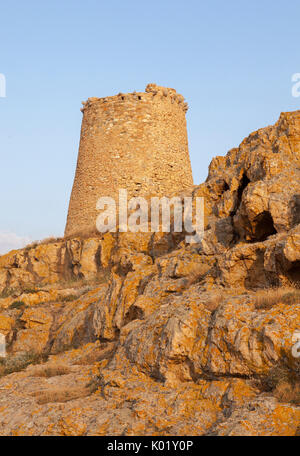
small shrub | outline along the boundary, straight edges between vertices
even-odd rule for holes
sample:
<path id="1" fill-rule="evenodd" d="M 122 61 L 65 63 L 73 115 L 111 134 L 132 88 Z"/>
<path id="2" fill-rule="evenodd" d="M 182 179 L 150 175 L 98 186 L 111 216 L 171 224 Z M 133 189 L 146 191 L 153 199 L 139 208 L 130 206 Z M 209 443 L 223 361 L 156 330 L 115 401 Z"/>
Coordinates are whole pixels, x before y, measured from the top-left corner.
<path id="1" fill-rule="evenodd" d="M 9 356 L 6 358 L 0 358 L 0 377 L 16 372 L 23 370 L 31 364 L 38 364 L 47 361 L 47 355 L 39 353 L 33 352 L 26 352 L 20 354 Z"/>
<path id="2" fill-rule="evenodd" d="M 39 246 L 39 245 L 50 244 L 58 242 L 63 241 L 63 238 L 52 236 L 49 237 L 44 239 L 40 241 L 34 241 L 25 246 L 24 249 L 28 251 L 29 250 L 33 249 Z"/>
<path id="3" fill-rule="evenodd" d="M 61 298 L 60 301 L 65 302 L 70 302 L 75 300 L 79 298 L 79 295 L 78 295 L 70 294 L 72 295 L 67 295 Z"/>
<path id="4" fill-rule="evenodd" d="M 26 288 L 25 286 L 22 290 L 23 293 L 28 294 L 32 294 L 37 293 L 41 290 L 39 288 L 35 288 L 28 286 Z"/>
<path id="5" fill-rule="evenodd" d="M 14 301 L 9 307 L 9 309 L 12 309 L 23 310 L 27 307 L 25 303 L 22 301 Z"/>
<path id="6" fill-rule="evenodd" d="M 77 276 L 67 279 L 60 283 L 63 288 L 73 288 L 77 290 L 82 288 L 82 294 L 88 291 L 95 286 L 104 284 L 109 282 L 110 276 L 110 271 L 106 269 L 103 269 L 96 274 L 93 278 L 87 279 L 83 277 Z M 80 295 L 76 295 L 76 299 L 80 297 Z"/>
<path id="7" fill-rule="evenodd" d="M 269 370 L 268 374 L 260 380 L 259 388 L 263 391 L 271 392 L 279 401 L 293 403 L 300 406 L 300 363 L 299 361 L 292 367 L 289 366 L 282 361 Z"/>
<path id="8" fill-rule="evenodd" d="M 39 244 L 39 242 L 38 241 L 34 241 L 28 244 L 24 247 L 24 250 L 28 250 L 26 251 L 36 248 Z"/>
<path id="9" fill-rule="evenodd" d="M 104 375 L 100 373 L 97 375 L 95 375 L 87 385 L 86 388 L 89 390 L 90 394 L 90 395 L 94 393 L 100 388 L 102 394 L 105 398 L 105 394 L 104 390 L 105 384 L 103 376 Z"/>
<path id="10" fill-rule="evenodd" d="M 9 296 L 13 295 L 16 291 L 15 289 L 11 288 L 5 288 L 0 294 L 0 299 L 9 297 Z"/>
<path id="11" fill-rule="evenodd" d="M 300 405 L 300 382 L 293 384 L 286 382 L 280 382 L 276 387 L 273 392 L 273 395 L 281 402 L 285 402 L 292 403 L 296 405 Z"/>

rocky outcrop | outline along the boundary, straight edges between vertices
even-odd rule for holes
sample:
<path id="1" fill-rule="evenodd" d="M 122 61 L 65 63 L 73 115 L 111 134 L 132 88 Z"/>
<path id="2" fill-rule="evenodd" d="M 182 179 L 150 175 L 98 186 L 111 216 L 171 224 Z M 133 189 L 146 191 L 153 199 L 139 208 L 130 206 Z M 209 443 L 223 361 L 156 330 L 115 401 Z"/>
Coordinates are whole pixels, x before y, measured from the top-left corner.
<path id="1" fill-rule="evenodd" d="M 294 335 L 300 328 L 300 112 L 282 114 L 276 124 L 253 133 L 224 157 L 217 157 L 212 161 L 206 182 L 193 189 L 192 196 L 205 196 L 205 234 L 201 244 L 189 245 L 185 243 L 183 233 L 110 233 L 100 236 L 53 240 L 0 256 L 0 332 L 7 337 L 8 360 L 0 362 L 0 435 L 121 435 L 190 435 L 294 435 L 299 432 L 300 400 L 299 361 L 292 353 Z M 29 363 L 32 352 L 43 363 L 38 366 Z"/>

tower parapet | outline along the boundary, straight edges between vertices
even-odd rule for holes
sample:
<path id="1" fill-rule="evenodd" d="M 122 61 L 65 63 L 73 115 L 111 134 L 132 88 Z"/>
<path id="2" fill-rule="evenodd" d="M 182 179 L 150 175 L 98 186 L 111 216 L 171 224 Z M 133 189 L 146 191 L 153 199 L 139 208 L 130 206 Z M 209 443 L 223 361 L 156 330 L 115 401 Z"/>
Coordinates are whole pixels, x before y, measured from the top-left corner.
<path id="1" fill-rule="evenodd" d="M 117 200 L 119 189 L 126 189 L 129 196 L 168 196 L 193 185 L 191 166 L 189 156 L 185 114 L 188 108 L 184 98 L 173 89 L 149 84 L 145 92 L 124 94 L 120 93 L 114 96 L 102 98 L 89 98 L 82 106 L 83 117 L 77 167 L 70 201 L 65 235 L 69 236 L 78 232 L 94 229 L 97 216 L 96 203 L 101 196 L 110 196 Z"/>

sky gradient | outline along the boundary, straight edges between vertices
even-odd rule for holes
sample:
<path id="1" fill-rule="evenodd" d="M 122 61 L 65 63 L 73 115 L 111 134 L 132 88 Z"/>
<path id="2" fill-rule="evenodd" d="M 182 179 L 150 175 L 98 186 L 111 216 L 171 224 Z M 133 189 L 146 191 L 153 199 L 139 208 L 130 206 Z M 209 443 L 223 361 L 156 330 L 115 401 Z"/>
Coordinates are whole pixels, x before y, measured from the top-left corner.
<path id="1" fill-rule="evenodd" d="M 223 155 L 231 148 L 236 146 L 251 132 L 275 122 L 282 111 L 299 110 L 300 99 L 292 96 L 292 74 L 300 72 L 299 27 L 300 1 L 256 0 L 250 2 L 241 0 L 179 1 L 138 1 L 54 0 L 50 2 L 13 0 L 1 4 L 0 17 L 0 71 L 6 78 L 6 98 L 0 98 L 0 140 L 1 162 L 0 197 L 1 206 L 0 223 L 0 253 L 32 240 L 63 234 L 76 163 L 82 115 L 80 111 L 81 101 L 93 96 L 102 97 L 124 92 L 143 91 L 149 82 L 174 88 L 186 97 L 190 107 L 187 114 L 189 146 L 195 184 L 205 180 L 209 163 L 214 156 Z"/>

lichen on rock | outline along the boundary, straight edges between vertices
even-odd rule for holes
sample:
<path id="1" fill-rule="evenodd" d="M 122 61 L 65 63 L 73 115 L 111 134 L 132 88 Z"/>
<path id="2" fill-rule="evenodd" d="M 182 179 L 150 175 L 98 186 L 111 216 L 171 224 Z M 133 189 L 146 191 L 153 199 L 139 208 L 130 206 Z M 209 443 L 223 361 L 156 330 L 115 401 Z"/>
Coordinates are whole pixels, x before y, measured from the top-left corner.
<path id="1" fill-rule="evenodd" d="M 205 197 L 205 234 L 200 246 L 187 245 L 177 233 L 107 233 L 103 235 L 79 236 L 44 242 L 0 256 L 0 332 L 6 336 L 7 358 L 0 360 L 0 391 L 0 422 L 0 435 L 294 435 L 299 432 L 300 412 L 299 360 L 292 355 L 293 337 L 300 326 L 300 111 L 282 114 L 276 125 L 256 131 L 225 156 L 213 159 L 206 182 L 182 193 L 188 196 Z M 152 84 L 146 91 L 147 96 L 176 97 L 174 92 L 164 93 Z M 55 372 L 54 365 L 63 366 Z"/>

